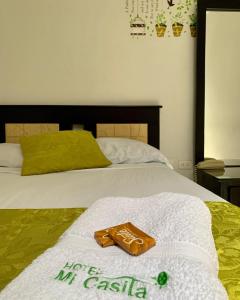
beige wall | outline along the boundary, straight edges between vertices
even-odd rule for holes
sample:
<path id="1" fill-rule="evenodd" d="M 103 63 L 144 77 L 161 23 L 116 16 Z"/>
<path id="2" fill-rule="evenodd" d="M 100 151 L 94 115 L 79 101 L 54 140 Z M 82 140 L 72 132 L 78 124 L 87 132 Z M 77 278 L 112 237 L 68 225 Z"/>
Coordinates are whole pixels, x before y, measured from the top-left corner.
<path id="1" fill-rule="evenodd" d="M 125 1 L 71 0 L 0 0 L 0 34 L 1 38 L 0 49 L 0 104 L 141 104 L 160 104 L 164 106 L 161 112 L 161 151 L 167 155 L 177 168 L 179 160 L 193 160 L 193 137 L 194 83 L 195 39 L 186 34 L 177 38 L 171 37 L 165 38 L 149 37 L 134 39 L 129 36 L 129 19 L 123 8 Z M 186 176 L 191 176 L 191 170 L 182 171 Z"/>

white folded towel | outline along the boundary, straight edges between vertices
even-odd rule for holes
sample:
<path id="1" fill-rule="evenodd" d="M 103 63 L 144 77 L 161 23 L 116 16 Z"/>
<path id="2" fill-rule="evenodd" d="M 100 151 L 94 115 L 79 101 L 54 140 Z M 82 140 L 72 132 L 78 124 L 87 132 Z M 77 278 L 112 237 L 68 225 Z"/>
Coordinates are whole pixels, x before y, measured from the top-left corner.
<path id="1" fill-rule="evenodd" d="M 48 250 L 38 258 L 4 289 L 0 296 L 1 300 L 12 300 L 17 299 L 30 300 L 41 299 L 48 300 L 62 299 L 66 300 L 125 299 L 201 300 L 224 300 L 229 298 L 217 276 L 218 268 L 218 261 L 211 230 L 211 216 L 209 210 L 200 199 L 188 195 L 168 193 L 162 193 L 157 195 L 144 198 L 104 198 L 97 201 L 82 215 L 75 222 L 62 236 L 57 244 Z M 156 239 L 157 245 L 138 257 L 131 256 L 116 246 L 101 248 L 96 242 L 93 237 L 95 231 L 126 222 L 130 222 Z M 158 284 L 157 277 L 162 272 L 166 272 L 169 277 L 166 285 L 162 287 Z"/>

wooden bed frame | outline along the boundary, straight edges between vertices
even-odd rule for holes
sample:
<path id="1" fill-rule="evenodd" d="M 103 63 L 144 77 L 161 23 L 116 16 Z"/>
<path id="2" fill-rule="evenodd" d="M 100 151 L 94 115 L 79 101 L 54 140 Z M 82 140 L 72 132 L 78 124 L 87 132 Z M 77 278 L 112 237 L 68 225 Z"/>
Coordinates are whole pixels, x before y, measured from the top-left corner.
<path id="1" fill-rule="evenodd" d="M 2 143 L 6 141 L 6 128 L 5 124 L 12 123 L 10 124 L 18 123 L 23 124 L 33 123 L 38 124 L 43 123 L 50 124 L 55 123 L 59 124 L 59 130 L 72 130 L 74 124 L 79 124 L 83 125 L 83 128 L 92 132 L 95 137 L 97 124 L 147 124 L 147 130 L 148 144 L 160 149 L 160 108 L 163 106 L 93 106 L 71 105 L 0 105 L 0 142 Z"/>

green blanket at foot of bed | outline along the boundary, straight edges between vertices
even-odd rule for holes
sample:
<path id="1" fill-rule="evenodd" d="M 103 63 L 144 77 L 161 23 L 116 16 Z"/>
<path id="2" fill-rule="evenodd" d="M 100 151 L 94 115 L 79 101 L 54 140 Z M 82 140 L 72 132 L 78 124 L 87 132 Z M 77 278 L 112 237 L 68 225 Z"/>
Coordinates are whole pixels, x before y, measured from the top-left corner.
<path id="1" fill-rule="evenodd" d="M 73 209 L 4 209 L 0 210 L 0 290 L 15 277 L 38 256 L 48 248 L 53 246 L 57 241 L 59 237 L 85 209 L 81 208 Z"/>
<path id="2" fill-rule="evenodd" d="M 240 300 L 240 208 L 229 203 L 217 202 L 208 202 L 206 203 L 210 210 L 212 215 L 212 229 L 214 238 L 219 260 L 219 277 L 226 289 L 228 293 L 230 300 Z"/>
<path id="3" fill-rule="evenodd" d="M 0 210 L 0 290 L 15 277 L 38 256 L 46 249 L 53 246 L 61 235 L 84 210 L 80 208 L 74 209 L 22 209 Z M 219 264 L 220 266 L 219 277 L 228 292 L 230 300 L 240 300 L 240 208 L 228 203 L 218 202 L 206 202 L 212 214 L 213 233 L 219 257 Z"/>

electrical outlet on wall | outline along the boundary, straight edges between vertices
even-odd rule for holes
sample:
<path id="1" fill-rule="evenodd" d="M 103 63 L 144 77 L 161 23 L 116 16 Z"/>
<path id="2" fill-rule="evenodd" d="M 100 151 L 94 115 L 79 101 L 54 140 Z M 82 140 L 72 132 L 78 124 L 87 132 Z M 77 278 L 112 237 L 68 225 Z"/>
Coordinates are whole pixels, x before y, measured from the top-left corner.
<path id="1" fill-rule="evenodd" d="M 178 165 L 179 169 L 189 170 L 193 168 L 193 162 L 191 161 L 185 160 L 187 161 L 179 161 Z"/>

